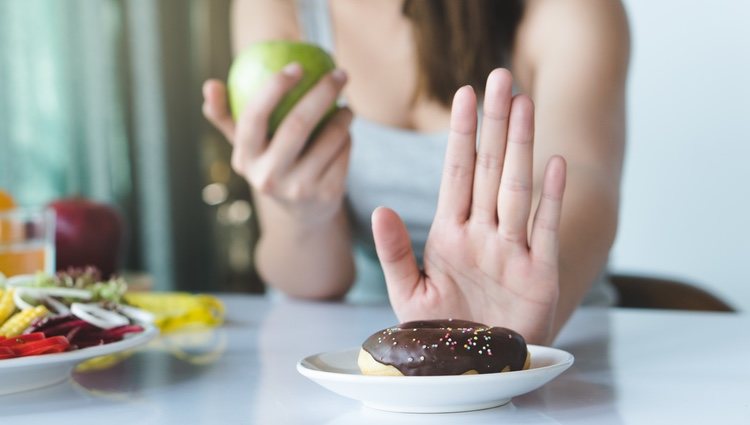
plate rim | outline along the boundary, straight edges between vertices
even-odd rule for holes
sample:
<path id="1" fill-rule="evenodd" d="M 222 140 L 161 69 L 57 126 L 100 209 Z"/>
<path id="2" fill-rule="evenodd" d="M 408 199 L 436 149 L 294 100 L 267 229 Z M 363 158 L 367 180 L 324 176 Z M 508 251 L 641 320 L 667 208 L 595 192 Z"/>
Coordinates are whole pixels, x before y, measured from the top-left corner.
<path id="1" fill-rule="evenodd" d="M 85 360 L 91 358 L 111 354 L 140 346 L 150 341 L 160 334 L 157 327 L 151 324 L 138 324 L 145 329 L 141 332 L 129 334 L 119 341 L 66 352 L 5 359 L 0 360 L 0 374 L 4 370 L 23 367 L 36 366 L 48 366 L 58 364 Z"/>
<path id="2" fill-rule="evenodd" d="M 421 382 L 434 380 L 457 379 L 466 380 L 499 379 L 501 376 L 509 378 L 513 376 L 534 374 L 539 373 L 546 373 L 551 370 L 561 368 L 568 369 L 575 362 L 575 357 L 572 353 L 558 348 L 531 344 L 527 344 L 530 353 L 533 350 L 551 350 L 563 355 L 566 358 L 560 362 L 536 368 L 516 371 L 500 372 L 482 374 L 460 375 L 407 376 L 381 376 L 344 373 L 310 368 L 304 364 L 309 359 L 325 354 L 342 353 L 351 351 L 358 352 L 361 347 L 357 347 L 344 349 L 321 352 L 306 356 L 297 362 L 297 369 L 299 373 L 305 376 L 314 375 L 328 379 L 341 380 L 351 380 L 396 381 L 407 380 L 411 382 Z"/>

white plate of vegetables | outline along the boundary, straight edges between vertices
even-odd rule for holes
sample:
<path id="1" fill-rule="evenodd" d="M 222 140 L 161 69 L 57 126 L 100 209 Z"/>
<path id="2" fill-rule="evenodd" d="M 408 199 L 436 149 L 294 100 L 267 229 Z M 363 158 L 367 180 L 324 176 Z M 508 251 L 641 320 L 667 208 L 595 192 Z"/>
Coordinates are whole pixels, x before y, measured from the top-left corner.
<path id="1" fill-rule="evenodd" d="M 50 385 L 68 378 L 72 368 L 84 360 L 132 349 L 145 344 L 158 334 L 156 327 L 152 325 L 153 318 L 149 313 L 125 304 L 121 300 L 128 287 L 122 279 L 115 278 L 102 280 L 95 269 L 85 269 L 51 276 L 42 274 L 15 277 L 6 279 L 0 275 L 0 395 L 29 390 Z"/>

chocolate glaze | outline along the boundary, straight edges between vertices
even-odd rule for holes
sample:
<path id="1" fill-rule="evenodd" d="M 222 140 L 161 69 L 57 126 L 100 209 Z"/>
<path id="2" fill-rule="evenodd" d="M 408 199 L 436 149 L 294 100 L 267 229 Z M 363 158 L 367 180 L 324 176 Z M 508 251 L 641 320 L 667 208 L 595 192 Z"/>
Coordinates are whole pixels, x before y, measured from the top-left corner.
<path id="1" fill-rule="evenodd" d="M 412 376 L 445 375 L 458 375 L 474 369 L 479 373 L 493 373 L 500 372 L 507 367 L 512 371 L 523 369 L 527 354 L 526 344 L 522 336 L 514 331 L 500 327 L 491 327 L 471 321 L 447 319 L 449 320 L 428 320 L 407 322 L 378 332 L 369 337 L 361 347 L 380 363 L 395 366 L 403 375 Z"/>

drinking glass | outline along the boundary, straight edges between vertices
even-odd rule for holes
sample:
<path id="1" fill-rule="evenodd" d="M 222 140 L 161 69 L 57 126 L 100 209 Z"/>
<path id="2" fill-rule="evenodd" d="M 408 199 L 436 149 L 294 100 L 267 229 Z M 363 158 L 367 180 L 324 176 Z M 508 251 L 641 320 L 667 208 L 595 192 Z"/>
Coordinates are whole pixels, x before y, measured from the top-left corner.
<path id="1" fill-rule="evenodd" d="M 0 211 L 0 273 L 8 277 L 24 274 L 31 274 L 41 271 L 52 274 L 55 269 L 55 253 L 54 249 L 55 223 L 55 215 L 53 210 L 41 208 L 15 208 L 8 210 Z"/>

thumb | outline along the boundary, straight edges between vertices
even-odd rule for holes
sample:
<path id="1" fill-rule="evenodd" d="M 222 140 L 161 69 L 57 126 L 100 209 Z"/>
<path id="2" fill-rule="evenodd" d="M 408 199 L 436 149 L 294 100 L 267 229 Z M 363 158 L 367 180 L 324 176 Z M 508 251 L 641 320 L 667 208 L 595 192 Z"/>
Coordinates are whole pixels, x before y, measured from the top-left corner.
<path id="1" fill-rule="evenodd" d="M 215 79 L 210 79 L 204 82 L 202 92 L 203 90 L 204 101 L 202 109 L 204 115 L 227 139 L 231 145 L 234 142 L 235 134 L 235 123 L 228 109 L 227 90 L 223 82 Z"/>
<path id="2" fill-rule="evenodd" d="M 410 298 L 420 281 L 421 273 L 417 265 L 411 245 L 407 229 L 397 213 L 385 207 L 379 207 L 372 213 L 372 229 L 377 253 L 384 273 L 387 286 L 391 299 L 405 300 Z"/>

